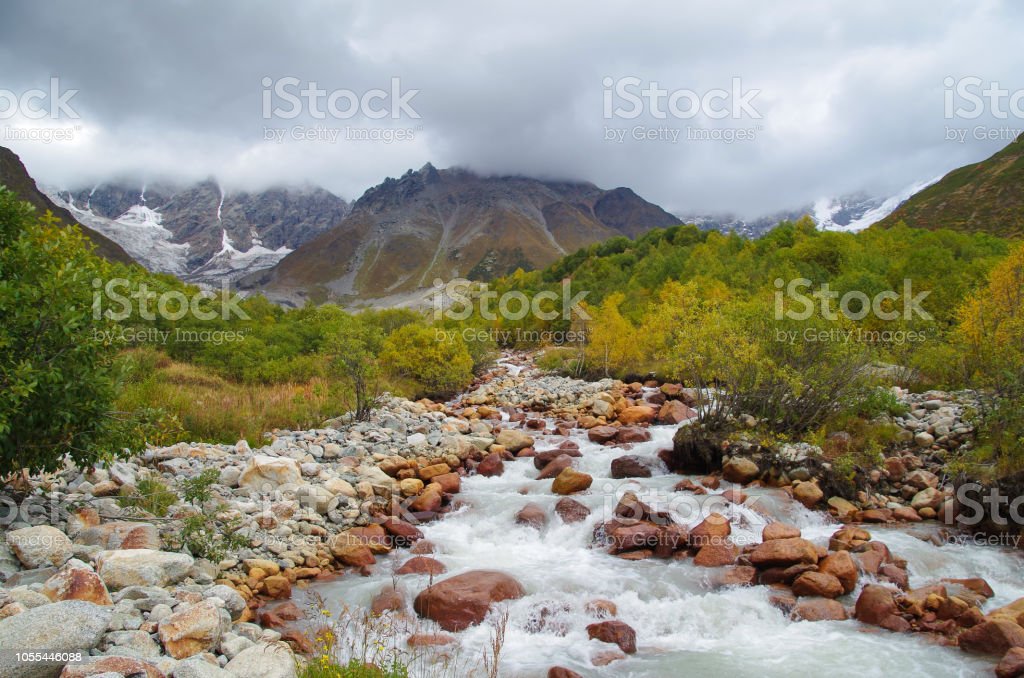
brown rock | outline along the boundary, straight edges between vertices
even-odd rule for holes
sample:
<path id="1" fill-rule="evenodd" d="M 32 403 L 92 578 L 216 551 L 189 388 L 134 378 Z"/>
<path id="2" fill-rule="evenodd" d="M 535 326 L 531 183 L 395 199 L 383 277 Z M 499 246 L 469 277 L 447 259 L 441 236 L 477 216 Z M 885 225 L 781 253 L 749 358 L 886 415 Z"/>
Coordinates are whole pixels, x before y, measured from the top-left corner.
<path id="1" fill-rule="evenodd" d="M 818 563 L 818 571 L 835 576 L 842 585 L 843 593 L 848 594 L 854 590 L 859 577 L 858 569 L 848 551 L 837 551 L 830 554 Z"/>
<path id="2" fill-rule="evenodd" d="M 612 460 L 611 465 L 611 478 L 618 479 L 638 477 L 651 477 L 651 470 L 647 463 L 639 457 L 635 455 L 626 455 Z"/>
<path id="3" fill-rule="evenodd" d="M 408 637 L 407 644 L 411 647 L 424 647 L 439 646 L 455 644 L 457 640 L 455 637 L 444 634 L 413 634 Z"/>
<path id="4" fill-rule="evenodd" d="M 573 457 L 563 454 L 558 456 L 545 465 L 537 477 L 537 479 L 549 479 L 557 477 L 564 469 L 572 467 Z"/>
<path id="5" fill-rule="evenodd" d="M 792 610 L 791 615 L 794 620 L 815 621 L 840 621 L 848 619 L 848 614 L 844 606 L 836 600 L 821 598 L 804 598 L 796 603 Z"/>
<path id="6" fill-rule="evenodd" d="M 588 439 L 592 442 L 600 444 L 604 444 L 614 439 L 619 430 L 615 427 L 609 426 L 596 426 L 588 430 Z"/>
<path id="7" fill-rule="evenodd" d="M 751 566 L 739 565 L 730 567 L 723 571 L 716 581 L 719 586 L 754 586 L 757 582 L 757 569 Z"/>
<path id="8" fill-rule="evenodd" d="M 431 482 L 434 477 L 437 476 L 450 473 L 451 471 L 450 467 L 445 463 L 439 463 L 424 467 L 419 469 L 419 478 L 425 482 Z"/>
<path id="9" fill-rule="evenodd" d="M 986 621 L 962 632 L 959 637 L 959 647 L 966 652 L 980 654 L 1003 655 L 1015 647 L 1019 648 L 1024 647 L 1024 629 L 1015 623 L 1005 619 L 997 619 L 993 621 Z"/>
<path id="10" fill-rule="evenodd" d="M 800 528 L 781 522 L 768 523 L 763 529 L 762 534 L 762 540 L 767 541 L 779 539 L 799 538 L 801 534 Z"/>
<path id="11" fill-rule="evenodd" d="M 609 600 L 601 599 L 596 599 L 586 602 L 585 609 L 587 613 L 597 617 L 603 617 L 608 618 L 617 616 L 617 607 L 615 603 Z"/>
<path id="12" fill-rule="evenodd" d="M 910 623 L 898 615 L 898 609 L 893 596 L 893 591 L 885 586 L 874 584 L 869 584 L 863 588 L 855 606 L 854 617 L 861 622 L 878 626 L 897 632 L 905 632 L 911 629 Z"/>
<path id="13" fill-rule="evenodd" d="M 1017 678 L 1024 675 L 1024 648 L 1018 647 L 1013 647 L 1008 650 L 996 668 L 995 671 L 997 678 Z"/>
<path id="14" fill-rule="evenodd" d="M 657 420 L 663 424 L 676 425 L 693 418 L 697 416 L 697 412 L 693 410 L 680 401 L 676 400 L 671 400 L 664 403 L 659 410 Z"/>
<path id="15" fill-rule="evenodd" d="M 583 678 L 581 675 L 567 668 L 558 666 L 548 669 L 547 678 Z"/>
<path id="16" fill-rule="evenodd" d="M 870 533 L 860 528 L 854 527 L 844 527 L 835 532 L 830 538 L 828 548 L 833 551 L 844 550 L 856 552 L 864 551 L 867 544 L 871 539 Z"/>
<path id="17" fill-rule="evenodd" d="M 411 524 L 394 517 L 387 517 L 381 524 L 386 533 L 392 537 L 391 542 L 392 546 L 397 547 L 407 547 L 423 538 L 421 531 Z"/>
<path id="18" fill-rule="evenodd" d="M 372 565 L 376 563 L 376 559 L 368 547 L 361 545 L 353 545 L 343 544 L 338 546 L 332 546 L 332 553 L 337 561 L 345 565 L 353 567 L 363 567 Z"/>
<path id="19" fill-rule="evenodd" d="M 440 485 L 442 492 L 449 494 L 456 494 L 460 491 L 461 485 L 461 477 L 456 471 L 435 476 L 431 480 L 431 482 Z"/>
<path id="20" fill-rule="evenodd" d="M 618 421 L 626 425 L 630 425 L 652 423 L 658 417 L 658 409 L 647 405 L 635 405 L 624 409 L 617 417 Z"/>
<path id="21" fill-rule="evenodd" d="M 552 491 L 557 494 L 567 495 L 587 490 L 591 486 L 593 479 L 590 475 L 579 472 L 571 468 L 566 468 L 553 480 Z"/>
<path id="22" fill-rule="evenodd" d="M 636 652 L 636 632 L 627 624 L 618 620 L 610 620 L 587 625 L 588 638 L 617 645 L 625 654 L 632 654 Z"/>
<path id="23" fill-rule="evenodd" d="M 722 466 L 722 477 L 728 481 L 741 484 L 746 484 L 759 477 L 760 473 L 759 467 L 756 463 L 749 459 L 741 457 L 732 457 Z"/>
<path id="24" fill-rule="evenodd" d="M 541 529 L 547 524 L 547 515 L 543 508 L 537 504 L 532 502 L 527 504 L 516 514 L 515 518 L 516 524 L 526 525 L 537 529 Z"/>
<path id="25" fill-rule="evenodd" d="M 835 576 L 823 572 L 809 571 L 798 576 L 793 583 L 792 588 L 794 595 L 801 597 L 820 597 L 832 599 L 836 598 L 843 594 L 843 586 Z"/>
<path id="26" fill-rule="evenodd" d="M 802 538 L 773 539 L 757 545 L 750 555 L 751 563 L 760 568 L 766 568 L 779 566 L 786 567 L 796 564 L 817 564 L 819 554 L 812 543 Z"/>
<path id="27" fill-rule="evenodd" d="M 520 598 L 526 594 L 520 583 L 506 573 L 484 570 L 476 570 L 452 577 L 427 588 L 418 595 L 414 602 L 414 610 L 421 616 L 434 620 L 446 631 L 459 631 L 483 621 L 492 604 L 501 601 Z"/>
<path id="28" fill-rule="evenodd" d="M 388 585 L 381 590 L 374 598 L 371 603 L 371 612 L 375 615 L 379 615 L 389 611 L 399 611 L 403 610 L 405 605 L 403 595 L 392 586 Z"/>
<path id="29" fill-rule="evenodd" d="M 824 497 L 824 493 L 816 483 L 809 481 L 802 482 L 795 486 L 793 493 L 794 498 L 808 508 L 814 508 Z"/>
<path id="30" fill-rule="evenodd" d="M 40 592 L 54 602 L 69 600 L 81 600 L 90 602 L 100 605 L 112 605 L 112 601 L 105 585 L 99 575 L 79 561 L 71 560 L 46 581 L 41 588 Z"/>
<path id="31" fill-rule="evenodd" d="M 726 517 L 718 513 L 712 513 L 703 521 L 691 530 L 689 534 L 689 545 L 696 547 L 701 547 L 709 544 L 722 543 L 731 533 L 731 525 Z"/>
<path id="32" fill-rule="evenodd" d="M 273 599 L 287 599 L 291 597 L 291 585 L 289 581 L 285 576 L 279 575 L 274 575 L 263 580 L 263 584 L 267 596 Z"/>
<path id="33" fill-rule="evenodd" d="M 443 563 L 432 558 L 424 556 L 415 556 L 407 561 L 395 571 L 397 575 L 416 574 L 420 575 L 424 574 L 436 576 L 445 573 L 447 570 Z"/>
<path id="34" fill-rule="evenodd" d="M 645 428 L 641 428 L 633 426 L 622 426 L 617 432 L 614 441 L 619 444 L 640 443 L 651 440 L 651 435 L 649 430 Z"/>
<path id="35" fill-rule="evenodd" d="M 182 659 L 214 648 L 219 641 L 223 631 L 218 609 L 211 601 L 204 601 L 174 613 L 160 621 L 158 631 L 159 638 L 167 654 L 176 659 Z"/>
<path id="36" fill-rule="evenodd" d="M 501 456 L 495 453 L 487 455 L 477 466 L 476 469 L 477 474 L 488 477 L 499 476 L 504 472 L 504 465 Z"/>
<path id="37" fill-rule="evenodd" d="M 717 544 L 712 543 L 701 547 L 694 559 L 694 564 L 698 566 L 707 567 L 717 567 L 731 565 L 735 562 L 737 555 L 737 550 L 733 545 L 725 543 Z"/>
<path id="38" fill-rule="evenodd" d="M 108 550 L 127 549 L 141 549 L 145 548 L 158 550 L 162 547 L 158 529 L 153 524 L 124 521 L 115 521 L 84 529 L 76 536 L 75 543 L 87 545 L 98 545 Z"/>
<path id="39" fill-rule="evenodd" d="M 573 523 L 585 520 L 590 514 L 589 508 L 577 501 L 568 497 L 564 497 L 555 504 L 555 511 L 565 523 Z"/>

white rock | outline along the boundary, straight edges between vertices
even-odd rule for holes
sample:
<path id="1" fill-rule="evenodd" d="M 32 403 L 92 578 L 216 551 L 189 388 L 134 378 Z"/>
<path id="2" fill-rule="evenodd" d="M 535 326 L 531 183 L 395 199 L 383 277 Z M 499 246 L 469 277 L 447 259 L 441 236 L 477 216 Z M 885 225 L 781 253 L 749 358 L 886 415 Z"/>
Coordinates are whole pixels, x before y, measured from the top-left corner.
<path id="1" fill-rule="evenodd" d="M 47 566 L 60 566 L 73 556 L 73 546 L 71 540 L 62 532 L 54 527 L 43 525 L 15 530 L 7 533 L 7 542 L 19 560 L 26 568 L 31 569 Z"/>
<path id="2" fill-rule="evenodd" d="M 225 670 L 239 678 L 296 678 L 296 666 L 294 656 L 287 644 L 281 642 L 257 644 L 241 652 L 225 665 Z"/>
<path id="3" fill-rule="evenodd" d="M 85 601 L 63 601 L 39 607 L 0 621 L 0 678 L 46 678 L 57 675 L 65 662 L 54 663 L 34 663 L 16 662 L 14 651 L 42 650 L 65 651 L 80 650 L 86 652 L 98 646 L 108 626 L 112 612 L 111 608 L 99 606 Z"/>
<path id="4" fill-rule="evenodd" d="M 252 458 L 242 472 L 238 481 L 239 487 L 251 490 L 264 491 L 273 491 L 283 486 L 300 484 L 302 480 L 299 464 L 294 460 L 289 458 L 258 455 Z"/>
<path id="5" fill-rule="evenodd" d="M 97 571 L 109 589 L 119 589 L 129 586 L 154 586 L 163 587 L 177 582 L 187 576 L 195 560 L 187 554 L 166 552 L 149 549 L 129 549 L 127 550 L 103 551 L 96 555 Z"/>

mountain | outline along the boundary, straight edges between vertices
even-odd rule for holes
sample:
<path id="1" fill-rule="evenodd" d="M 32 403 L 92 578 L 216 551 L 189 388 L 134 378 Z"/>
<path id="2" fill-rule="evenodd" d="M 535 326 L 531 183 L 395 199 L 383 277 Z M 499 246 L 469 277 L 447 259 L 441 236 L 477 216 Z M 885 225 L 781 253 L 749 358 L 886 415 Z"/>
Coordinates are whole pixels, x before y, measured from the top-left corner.
<path id="1" fill-rule="evenodd" d="M 901 221 L 912 227 L 932 229 L 945 228 L 962 231 L 985 232 L 1004 237 L 1021 238 L 1024 234 L 1024 136 L 1017 139 L 986 160 L 956 169 L 943 176 L 940 180 L 916 194 L 878 224 L 880 228 L 890 227 Z"/>
<path id="2" fill-rule="evenodd" d="M 349 301 L 387 298 L 395 300 L 432 285 L 434 280 L 465 277 L 484 281 L 516 270 L 543 267 L 585 245 L 622 235 L 633 237 L 651 229 L 679 223 L 679 219 L 624 187 L 606 191 L 590 183 L 546 181 L 520 176 L 482 176 L 464 169 L 437 169 L 430 164 L 367 190 L 353 205 L 350 214 L 335 227 L 301 246 L 270 270 L 245 279 L 242 283 L 259 289 L 275 300 L 299 303 L 304 299 Z"/>
<path id="3" fill-rule="evenodd" d="M 294 249 L 342 220 L 348 211 L 348 203 L 320 187 L 274 188 L 257 192 L 224 191 L 214 179 L 192 184 L 109 182 L 90 187 L 48 190 L 54 201 L 68 209 L 80 221 L 118 242 L 149 270 L 173 274 L 191 282 L 217 284 L 222 280 L 232 281 L 244 275 L 273 266 Z"/>
<path id="4" fill-rule="evenodd" d="M 831 198 L 822 198 L 798 208 L 786 210 L 752 219 L 742 219 L 732 215 L 699 215 L 679 216 L 684 223 L 692 223 L 704 230 L 716 230 L 724 232 L 734 232 L 749 238 L 758 238 L 782 221 L 793 221 L 807 214 L 821 230 L 856 232 L 884 219 L 912 196 L 935 182 L 937 178 L 930 181 L 915 183 L 894 195 L 887 197 L 870 196 L 865 191 Z"/>
<path id="5" fill-rule="evenodd" d="M 4 147 L 0 147 L 0 185 L 5 186 L 20 198 L 34 205 L 40 214 L 50 211 L 65 224 L 73 224 L 78 223 L 83 232 L 96 247 L 95 253 L 109 260 L 124 263 L 133 263 L 132 257 L 119 245 L 111 239 L 81 223 L 71 212 L 53 202 L 39 189 L 19 158 L 14 152 Z"/>

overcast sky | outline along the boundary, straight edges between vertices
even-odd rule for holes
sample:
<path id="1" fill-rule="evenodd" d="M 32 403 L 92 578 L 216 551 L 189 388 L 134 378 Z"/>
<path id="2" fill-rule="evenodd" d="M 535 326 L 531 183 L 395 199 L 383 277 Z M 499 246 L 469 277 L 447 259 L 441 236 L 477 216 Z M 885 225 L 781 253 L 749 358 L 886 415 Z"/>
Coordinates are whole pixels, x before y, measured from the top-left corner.
<path id="1" fill-rule="evenodd" d="M 1011 109 L 1010 95 L 1024 87 L 1024 3 L 975 0 L 943 1 L 631 2 L 604 3 L 562 0 L 498 2 L 250 2 L 66 2 L 5 0 L 0 6 L 0 91 L 0 144 L 14 148 L 41 182 L 73 187 L 120 174 L 143 178 L 217 176 L 228 187 L 313 182 L 352 200 L 381 180 L 432 161 L 438 167 L 460 165 L 483 172 L 593 181 L 603 187 L 626 186 L 675 213 L 726 212 L 752 216 L 862 189 L 881 196 L 987 156 L 1008 143 L 1000 127 L 1023 128 L 1024 120 Z M 978 77 L 977 93 L 993 82 L 1011 93 L 970 113 L 947 115 L 948 83 Z M 334 96 L 335 110 L 318 120 L 307 101 L 289 118 L 290 102 L 272 91 L 290 76 L 303 85 L 283 89 L 294 94 L 310 81 Z M 53 77 L 60 92 L 76 91 L 62 108 L 37 100 L 11 109 L 11 99 L 34 89 L 50 90 Z M 345 116 L 348 97 L 376 89 L 390 92 Z M 656 105 L 633 97 L 654 82 L 667 93 Z M 38 137 L 59 128 L 73 138 L 46 142 Z M 953 106 L 974 110 L 971 100 L 954 95 Z M 321 139 L 300 140 L 293 136 L 311 128 Z M 29 119 L 42 106 L 57 118 Z M 404 107 L 389 96 L 394 86 L 406 97 Z M 1003 138 L 975 140 L 977 129 Z M 695 110 L 688 106 L 694 96 L 707 99 Z M 374 110 L 398 116 L 374 120 Z M 352 135 L 374 135 L 371 140 L 345 139 Z"/>

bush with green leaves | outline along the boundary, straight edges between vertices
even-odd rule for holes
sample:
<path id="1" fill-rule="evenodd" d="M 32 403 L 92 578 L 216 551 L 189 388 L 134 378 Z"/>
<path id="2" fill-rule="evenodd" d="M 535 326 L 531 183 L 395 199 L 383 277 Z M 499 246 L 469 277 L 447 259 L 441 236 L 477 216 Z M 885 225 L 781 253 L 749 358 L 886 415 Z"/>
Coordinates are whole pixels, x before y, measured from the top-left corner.
<path id="1" fill-rule="evenodd" d="M 0 475 L 26 469 L 37 471 L 58 469 L 66 455 L 83 467 L 123 447 L 137 444 L 128 416 L 113 409 L 120 373 L 110 332 L 115 324 L 93 314 L 93 280 L 105 278 L 107 264 L 91 254 L 91 246 L 77 227 L 63 227 L 49 214 L 40 217 L 8 190 L 0 188 L 0 439 Z"/>
<path id="2" fill-rule="evenodd" d="M 473 379 L 473 361 L 465 342 L 458 332 L 447 332 L 441 329 L 418 324 L 410 324 L 399 328 L 384 340 L 379 359 L 382 366 L 393 373 L 415 381 L 419 389 L 419 395 L 431 397 L 447 397 L 467 386 Z"/>

